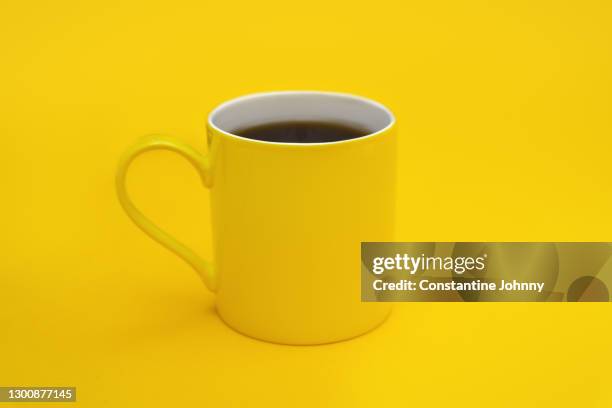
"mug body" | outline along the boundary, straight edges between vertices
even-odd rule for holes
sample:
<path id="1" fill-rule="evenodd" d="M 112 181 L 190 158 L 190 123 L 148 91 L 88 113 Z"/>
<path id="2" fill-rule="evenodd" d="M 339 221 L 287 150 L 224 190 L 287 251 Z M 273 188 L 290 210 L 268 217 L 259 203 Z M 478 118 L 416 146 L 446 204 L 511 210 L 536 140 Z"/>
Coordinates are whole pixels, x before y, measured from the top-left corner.
<path id="1" fill-rule="evenodd" d="M 390 310 L 387 303 L 362 303 L 360 295 L 360 241 L 393 241 L 395 203 L 396 151 L 395 121 L 390 111 L 378 103 L 354 95 L 320 92 L 274 92 L 246 96 L 222 104 L 209 115 L 208 140 L 210 155 L 211 204 L 215 271 L 217 275 L 217 309 L 223 320 L 237 331 L 256 338 L 283 344 L 321 344 L 347 339 L 369 331 L 384 321 Z M 360 138 L 328 143 L 275 143 L 242 138 L 231 133 L 241 128 L 285 120 L 328 121 L 366 127 L 371 133 Z"/>

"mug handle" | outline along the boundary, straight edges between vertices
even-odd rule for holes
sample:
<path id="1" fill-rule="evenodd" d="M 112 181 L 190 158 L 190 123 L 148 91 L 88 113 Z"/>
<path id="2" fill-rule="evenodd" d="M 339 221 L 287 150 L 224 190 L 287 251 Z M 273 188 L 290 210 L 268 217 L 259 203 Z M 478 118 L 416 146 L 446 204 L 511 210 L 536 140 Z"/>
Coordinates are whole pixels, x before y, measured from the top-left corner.
<path id="1" fill-rule="evenodd" d="M 176 254 L 194 268 L 210 291 L 216 292 L 216 278 L 211 264 L 200 257 L 191 250 L 154 224 L 135 207 L 126 190 L 126 176 L 129 166 L 136 157 L 145 152 L 155 150 L 167 150 L 175 152 L 187 159 L 197 170 L 205 187 L 211 187 L 209 157 L 200 153 L 188 145 L 176 139 L 158 136 L 150 136 L 141 140 L 127 150 L 120 159 L 115 177 L 116 190 L 119 201 L 124 210 L 133 222 L 144 232 L 154 240 L 172 252 Z"/>

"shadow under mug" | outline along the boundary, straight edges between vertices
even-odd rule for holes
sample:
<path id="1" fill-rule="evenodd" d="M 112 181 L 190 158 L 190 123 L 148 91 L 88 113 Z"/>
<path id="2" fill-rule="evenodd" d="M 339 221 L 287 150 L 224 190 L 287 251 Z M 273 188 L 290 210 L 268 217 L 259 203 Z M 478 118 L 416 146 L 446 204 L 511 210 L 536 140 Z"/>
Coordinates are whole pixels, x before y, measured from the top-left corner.
<path id="1" fill-rule="evenodd" d="M 390 304 L 361 302 L 360 262 L 360 241 L 393 241 L 396 180 L 396 145 L 395 120 L 389 109 L 369 99 L 348 94 L 308 91 L 290 91 L 252 94 L 225 102 L 212 111 L 207 120 L 208 154 L 203 154 L 178 140 L 159 136 L 145 138 L 127 150 L 120 160 L 116 176 L 116 188 L 120 203 L 133 222 L 149 236 L 190 264 L 199 274 L 207 287 L 217 295 L 216 302 L 219 315 L 232 328 L 251 337 L 282 344 L 323 344 L 351 338 L 369 331 L 383 322 L 390 311 Z M 129 165 L 139 154 L 155 149 L 164 149 L 179 153 L 195 167 L 210 193 L 214 264 L 205 261 L 188 248 L 155 225 L 134 206 L 126 191 L 125 180 Z M 289 120 L 343 123 L 368 129 L 370 133 L 358 138 L 326 143 L 280 143 L 248 139 L 232 134 L 236 129 Z"/>

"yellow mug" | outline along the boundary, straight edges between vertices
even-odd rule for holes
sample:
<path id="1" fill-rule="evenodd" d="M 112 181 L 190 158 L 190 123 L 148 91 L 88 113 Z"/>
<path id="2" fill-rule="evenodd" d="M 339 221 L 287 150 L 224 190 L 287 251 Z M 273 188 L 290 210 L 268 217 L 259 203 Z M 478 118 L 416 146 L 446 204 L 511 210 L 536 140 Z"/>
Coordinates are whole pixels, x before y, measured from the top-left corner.
<path id="1" fill-rule="evenodd" d="M 360 241 L 393 241 L 396 180 L 396 140 L 394 115 L 386 107 L 369 99 L 348 94 L 308 91 L 290 91 L 252 94 L 223 103 L 211 112 L 208 119 L 208 154 L 203 154 L 174 138 L 150 137 L 131 147 L 121 158 L 116 177 L 116 188 L 120 203 L 133 222 L 152 238 L 189 263 L 199 274 L 207 287 L 217 295 L 216 302 L 218 313 L 229 326 L 246 335 L 275 343 L 308 345 L 328 343 L 351 338 L 369 331 L 383 322 L 391 309 L 387 303 L 362 303 L 360 293 Z M 197 169 L 205 186 L 210 188 L 214 265 L 207 262 L 155 225 L 136 208 L 125 190 L 125 176 L 131 161 L 141 153 L 155 149 L 170 150 L 181 154 Z M 328 143 L 280 143 L 248 139 L 233 134 L 237 129 L 288 120 L 329 122 L 359 126 L 370 131 L 363 137 Z"/>

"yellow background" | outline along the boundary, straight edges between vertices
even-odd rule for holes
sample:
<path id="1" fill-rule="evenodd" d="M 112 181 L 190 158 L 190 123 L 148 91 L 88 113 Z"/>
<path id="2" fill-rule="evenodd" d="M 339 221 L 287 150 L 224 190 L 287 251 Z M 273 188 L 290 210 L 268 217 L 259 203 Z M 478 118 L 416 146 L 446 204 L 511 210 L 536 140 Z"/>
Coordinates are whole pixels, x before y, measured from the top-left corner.
<path id="1" fill-rule="evenodd" d="M 612 311 L 609 304 L 399 304 L 388 322 L 375 332 L 353 341 L 318 347 L 277 346 L 245 338 L 223 325 L 213 312 L 214 299 L 188 266 L 139 232 L 121 211 L 113 191 L 113 172 L 119 155 L 135 138 L 148 133 L 167 133 L 203 149 L 206 113 L 221 101 L 249 92 L 288 89 L 318 89 L 357 93 L 382 101 L 396 112 L 400 133 L 400 182 L 398 240 L 415 241 L 563 240 L 612 241 L 611 137 L 612 133 L 612 10 L 608 1 L 442 1 L 422 2 L 292 1 L 88 2 L 45 1 L 3 2 L 0 8 L 0 172 L 2 183 L 0 254 L 0 385 L 76 385 L 80 406 L 388 406 L 560 406 L 609 407 L 612 403 L 611 378 Z M 168 153 L 154 153 L 136 161 L 129 178 L 135 200 L 150 217 L 205 255 L 211 254 L 207 193 L 188 164 Z"/>

